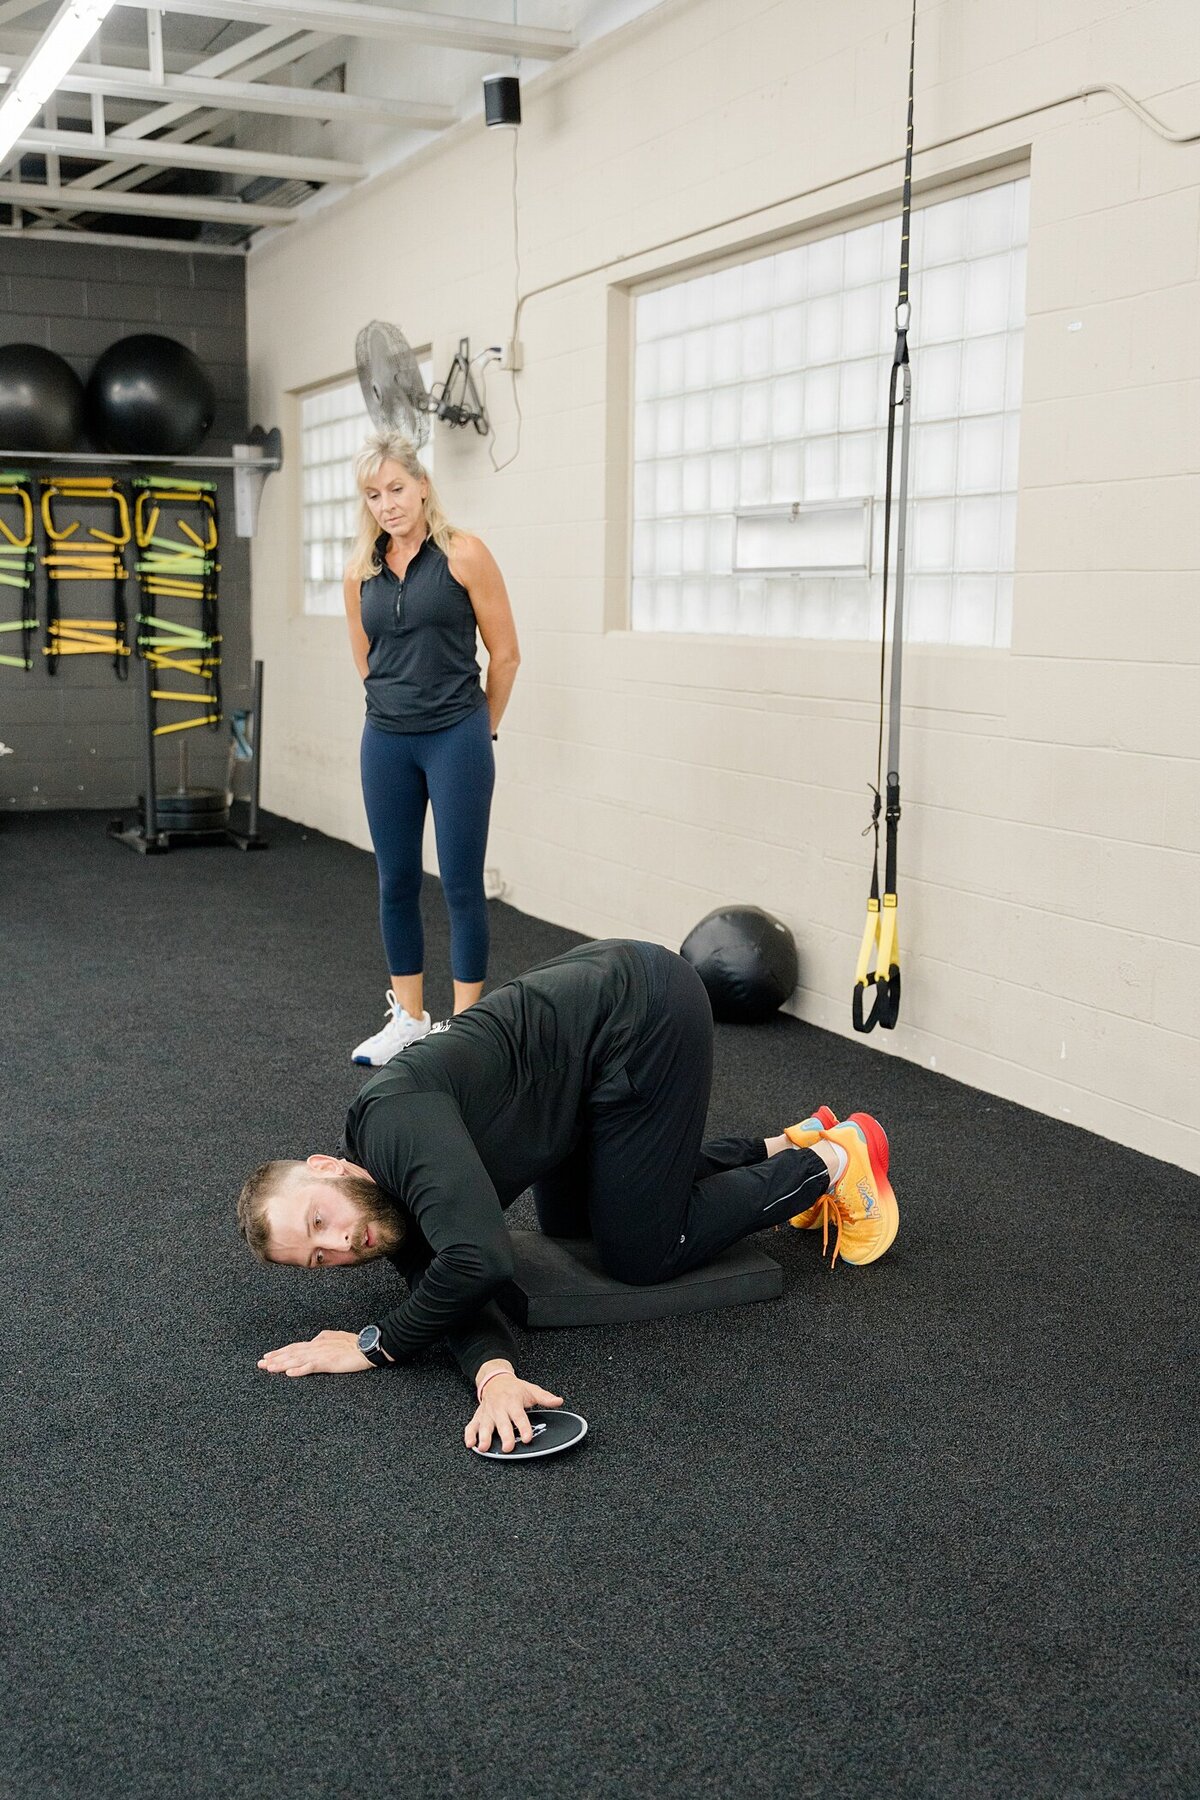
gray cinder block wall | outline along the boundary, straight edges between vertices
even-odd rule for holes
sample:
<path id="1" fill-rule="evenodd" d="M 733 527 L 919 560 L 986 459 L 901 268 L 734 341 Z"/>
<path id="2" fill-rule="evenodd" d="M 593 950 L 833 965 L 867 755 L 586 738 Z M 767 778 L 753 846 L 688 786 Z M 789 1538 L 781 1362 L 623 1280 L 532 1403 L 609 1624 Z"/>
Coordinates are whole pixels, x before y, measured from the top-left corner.
<path id="1" fill-rule="evenodd" d="M 241 257 L 7 238 L 0 238 L 0 343 L 35 342 L 63 356 L 85 382 L 95 360 L 110 344 L 133 333 L 154 332 L 180 340 L 197 354 L 214 384 L 218 403 L 213 429 L 196 454 L 226 455 L 252 422 L 246 418 L 245 269 Z M 20 810 L 50 807 L 130 808 L 142 787 L 141 671 L 132 658 L 128 682 L 117 682 L 108 657 L 64 656 L 51 678 L 44 658 L 45 578 L 38 574 L 37 607 L 40 623 L 32 672 L 0 666 L 0 739 L 13 753 L 0 756 L 0 806 Z M 226 713 L 250 702 L 250 571 L 248 542 L 235 538 L 232 471 L 187 471 L 218 483 L 221 529 L 220 617 L 223 636 L 222 688 Z M 158 740 L 159 779 L 172 787 L 178 779 L 180 742 L 188 745 L 189 779 L 194 786 L 224 783 L 230 733 L 224 724 L 218 731 L 195 729 Z M 132 473 L 96 465 L 64 465 L 64 473 Z M 23 447 L 0 444 L 0 467 L 14 467 L 20 459 L 3 454 Z M 131 576 L 126 595 L 130 620 L 137 609 L 136 582 Z M 15 593 L 4 588 L 4 617 L 14 616 Z M 50 464 L 26 465 L 35 472 L 50 473 Z"/>

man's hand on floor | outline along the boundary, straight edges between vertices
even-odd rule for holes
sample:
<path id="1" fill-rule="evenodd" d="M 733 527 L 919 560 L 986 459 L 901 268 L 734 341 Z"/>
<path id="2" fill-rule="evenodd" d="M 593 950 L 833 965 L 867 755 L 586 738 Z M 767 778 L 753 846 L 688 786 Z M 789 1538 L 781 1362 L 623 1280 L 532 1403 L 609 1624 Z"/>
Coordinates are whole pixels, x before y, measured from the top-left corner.
<path id="1" fill-rule="evenodd" d="M 464 1433 L 466 1446 L 486 1451 L 491 1445 L 493 1433 L 498 1434 L 502 1450 L 511 1452 L 517 1437 L 524 1443 L 532 1442 L 533 1430 L 525 1409 L 532 1405 L 555 1408 L 563 1404 L 562 1397 L 520 1378 L 514 1373 L 501 1372 L 487 1382 L 476 1410 Z"/>
<path id="2" fill-rule="evenodd" d="M 356 1333 L 349 1331 L 328 1329 L 322 1331 L 312 1340 L 293 1343 L 269 1352 L 260 1359 L 257 1366 L 267 1372 L 298 1376 L 320 1373 L 358 1372 L 376 1367 L 358 1349 Z"/>

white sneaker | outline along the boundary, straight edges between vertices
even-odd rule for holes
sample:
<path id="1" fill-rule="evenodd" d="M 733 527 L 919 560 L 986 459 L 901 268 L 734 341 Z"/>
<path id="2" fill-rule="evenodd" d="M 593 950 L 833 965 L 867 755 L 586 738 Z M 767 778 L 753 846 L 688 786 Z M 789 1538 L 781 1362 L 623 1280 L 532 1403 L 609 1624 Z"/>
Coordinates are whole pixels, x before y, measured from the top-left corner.
<path id="1" fill-rule="evenodd" d="M 419 1019 L 412 1016 L 402 1007 L 389 986 L 386 993 L 389 1016 L 383 1028 L 359 1044 L 352 1053 L 353 1063 L 374 1066 L 383 1066 L 409 1045 L 425 1037 L 430 1030 L 431 1020 L 428 1012 L 423 1012 Z"/>

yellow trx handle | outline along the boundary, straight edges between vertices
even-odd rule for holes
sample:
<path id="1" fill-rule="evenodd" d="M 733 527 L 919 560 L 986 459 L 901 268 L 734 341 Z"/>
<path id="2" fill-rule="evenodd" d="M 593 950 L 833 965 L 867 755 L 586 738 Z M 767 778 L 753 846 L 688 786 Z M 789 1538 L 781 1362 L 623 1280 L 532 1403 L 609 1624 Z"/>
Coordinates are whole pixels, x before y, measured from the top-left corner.
<path id="1" fill-rule="evenodd" d="M 899 971 L 898 903 L 897 895 L 884 893 L 878 916 L 875 969 L 871 979 L 878 988 L 898 982 Z"/>
<path id="2" fill-rule="evenodd" d="M 864 988 L 873 981 L 872 964 L 879 940 L 880 918 L 880 901 L 873 895 L 868 902 L 867 915 L 860 945 L 854 980 L 856 988 Z"/>
<path id="3" fill-rule="evenodd" d="M 901 982 L 897 895 L 885 892 L 881 901 L 874 893 L 868 901 L 867 916 L 859 950 L 852 1001 L 853 1023 L 857 1031 L 870 1031 L 876 1023 L 886 1029 L 893 1029 L 899 1013 Z M 866 992 L 871 986 L 876 990 L 874 1004 L 869 1014 L 865 1013 Z"/>

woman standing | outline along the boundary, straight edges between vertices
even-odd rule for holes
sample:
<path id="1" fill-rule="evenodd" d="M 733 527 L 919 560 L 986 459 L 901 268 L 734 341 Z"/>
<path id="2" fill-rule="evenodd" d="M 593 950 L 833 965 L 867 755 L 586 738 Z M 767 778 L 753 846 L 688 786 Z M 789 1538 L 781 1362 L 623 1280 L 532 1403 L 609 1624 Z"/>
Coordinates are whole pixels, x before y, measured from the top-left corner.
<path id="1" fill-rule="evenodd" d="M 367 692 L 361 766 L 364 800 L 379 871 L 381 929 L 390 975 L 385 1026 L 354 1049 L 353 1061 L 380 1067 L 431 1028 L 423 1003 L 424 946 L 420 910 L 423 829 L 427 804 L 432 806 L 441 879 L 449 915 L 455 1013 L 479 999 L 486 974 L 489 936 L 483 874 L 494 774 L 493 746 L 521 658 L 504 578 L 483 542 L 449 525 L 414 445 L 398 432 L 381 432 L 368 439 L 356 460 L 355 475 L 361 498 L 358 532 L 343 584 L 352 655 Z M 490 656 L 486 688 L 481 685 L 476 633 Z"/>

